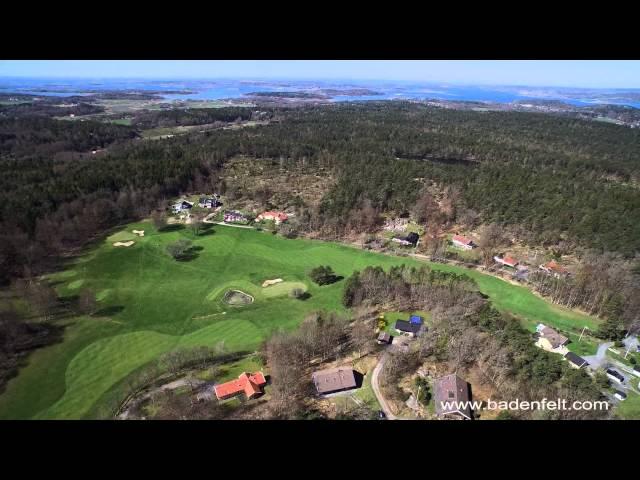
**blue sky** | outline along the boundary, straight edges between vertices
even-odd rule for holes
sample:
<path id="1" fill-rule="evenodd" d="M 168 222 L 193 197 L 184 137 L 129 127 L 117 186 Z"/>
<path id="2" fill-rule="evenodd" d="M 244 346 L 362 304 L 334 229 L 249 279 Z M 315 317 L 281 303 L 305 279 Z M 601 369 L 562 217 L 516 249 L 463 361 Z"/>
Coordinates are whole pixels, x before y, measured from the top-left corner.
<path id="1" fill-rule="evenodd" d="M 431 60 L 427 61 L 405 60 L 258 60 L 190 61 L 182 60 L 141 61 L 131 60 L 46 60 L 40 61 L 0 60 L 0 77 L 133 78 L 231 78 L 304 79 L 384 80 L 438 82 L 468 84 L 547 86 L 629 88 L 640 88 L 640 61 L 583 61 L 549 60 L 533 61 L 507 60 L 496 61 L 474 60 Z"/>

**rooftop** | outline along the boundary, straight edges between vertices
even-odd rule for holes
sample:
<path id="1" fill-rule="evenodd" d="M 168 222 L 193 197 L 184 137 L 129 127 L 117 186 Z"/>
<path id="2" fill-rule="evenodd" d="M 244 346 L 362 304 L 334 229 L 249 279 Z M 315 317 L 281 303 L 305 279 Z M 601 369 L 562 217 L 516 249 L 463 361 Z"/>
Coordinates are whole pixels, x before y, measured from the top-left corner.
<path id="1" fill-rule="evenodd" d="M 346 367 L 338 367 L 338 368 L 323 370 L 312 373 L 312 378 L 318 393 L 322 394 L 345 389 L 355 388 L 357 385 L 355 378 L 353 369 Z"/>
<path id="2" fill-rule="evenodd" d="M 404 320 L 397 320 L 395 324 L 395 328 L 400 331 L 407 332 L 416 333 L 419 331 L 421 324 L 414 323 Z"/>
<path id="3" fill-rule="evenodd" d="M 250 374 L 244 372 L 239 375 L 238 379 L 214 386 L 215 393 L 218 399 L 224 398 L 244 392 L 248 398 L 260 393 L 261 391 L 260 387 L 266 384 L 266 380 L 262 372 L 257 372 Z"/>

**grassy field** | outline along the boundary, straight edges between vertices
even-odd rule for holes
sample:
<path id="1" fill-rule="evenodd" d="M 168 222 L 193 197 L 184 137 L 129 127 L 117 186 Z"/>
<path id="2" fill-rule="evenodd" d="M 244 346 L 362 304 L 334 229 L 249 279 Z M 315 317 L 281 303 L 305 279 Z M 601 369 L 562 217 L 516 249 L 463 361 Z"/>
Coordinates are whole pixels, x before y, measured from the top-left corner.
<path id="1" fill-rule="evenodd" d="M 346 246 L 317 241 L 285 239 L 265 232 L 218 226 L 194 238 L 189 228 L 159 233 L 148 223 L 138 223 L 112 235 L 51 277 L 61 296 L 75 296 L 84 288 L 94 289 L 101 309 L 93 316 L 68 319 L 64 342 L 34 352 L 18 376 L 10 381 L 5 392 L 0 397 L 0 418 L 83 418 L 92 414 L 114 386 L 133 371 L 176 348 L 215 344 L 223 340 L 230 351 L 254 351 L 274 329 L 295 329 L 311 310 L 345 311 L 341 302 L 344 280 L 321 288 L 309 280 L 307 272 L 318 265 L 330 265 L 338 275 L 347 277 L 355 270 L 371 265 L 389 266 L 403 264 L 421 265 L 419 260 L 381 255 Z M 526 289 L 480 273 L 453 266 L 433 264 L 434 268 L 468 273 L 477 280 L 481 291 L 489 296 L 497 308 L 514 313 L 529 329 L 539 322 L 574 331 L 585 325 L 596 327 L 595 319 L 547 303 Z M 165 253 L 166 244 L 186 237 L 202 248 L 191 261 L 176 261 Z M 228 289 L 239 289 L 253 296 L 256 300 L 247 306 L 230 306 L 220 301 Z M 309 296 L 304 300 L 289 298 L 289 289 L 304 286 Z M 287 284 L 261 288 L 262 281 L 281 277 Z M 113 247 L 114 240 L 133 239 L 136 243 L 130 247 Z M 130 233 L 132 229 L 146 230 L 143 238 Z"/>
<path id="2" fill-rule="evenodd" d="M 640 418 L 640 395 L 630 391 L 629 390 L 627 399 L 619 403 L 616 409 L 616 414 L 618 418 L 625 419 L 636 419 Z"/>

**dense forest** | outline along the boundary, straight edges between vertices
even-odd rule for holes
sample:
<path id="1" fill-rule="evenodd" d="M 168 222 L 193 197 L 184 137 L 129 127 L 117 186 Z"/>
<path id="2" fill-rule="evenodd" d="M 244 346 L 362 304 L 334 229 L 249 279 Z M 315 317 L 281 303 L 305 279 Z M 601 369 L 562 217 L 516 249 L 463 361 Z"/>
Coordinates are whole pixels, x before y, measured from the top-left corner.
<path id="1" fill-rule="evenodd" d="M 417 213 L 426 224 L 464 222 L 466 217 L 515 229 L 527 244 L 591 250 L 595 256 L 607 251 L 632 259 L 640 250 L 640 214 L 639 173 L 640 131 L 612 125 L 532 113 L 459 111 L 401 102 L 372 102 L 269 110 L 259 116 L 279 121 L 250 128 L 210 131 L 154 141 L 137 139 L 142 128 L 251 120 L 256 114 L 255 108 L 238 107 L 137 112 L 132 127 L 94 121 L 72 122 L 39 116 L 15 114 L 0 119 L 0 227 L 0 261 L 3 283 L 28 271 L 38 272 L 44 259 L 79 246 L 113 225 L 140 217 L 165 204 L 170 197 L 188 189 L 225 191 L 225 184 L 220 179 L 226 160 L 238 155 L 275 161 L 284 170 L 291 166 L 317 172 L 320 167 L 336 179 L 317 210 L 303 209 L 298 227 L 304 231 L 330 229 L 336 236 L 354 226 L 364 232 L 375 226 L 381 213 L 416 214 L 416 210 L 448 210 L 441 216 Z M 582 306 L 575 298 L 588 298 L 592 287 L 584 287 L 566 302 Z M 593 308 L 604 309 L 613 301 L 611 296 Z M 433 191 L 442 193 L 438 202 L 427 198 Z M 540 284 L 541 291 L 552 287 Z"/>

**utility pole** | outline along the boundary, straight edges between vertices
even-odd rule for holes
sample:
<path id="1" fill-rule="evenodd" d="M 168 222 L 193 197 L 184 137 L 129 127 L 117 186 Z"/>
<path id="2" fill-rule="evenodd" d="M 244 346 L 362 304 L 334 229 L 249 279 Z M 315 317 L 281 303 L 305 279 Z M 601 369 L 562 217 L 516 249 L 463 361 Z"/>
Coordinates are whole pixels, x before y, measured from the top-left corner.
<path id="1" fill-rule="evenodd" d="M 589 328 L 586 325 L 582 330 L 581 334 L 579 338 L 579 342 L 580 342 L 585 330 Z"/>

